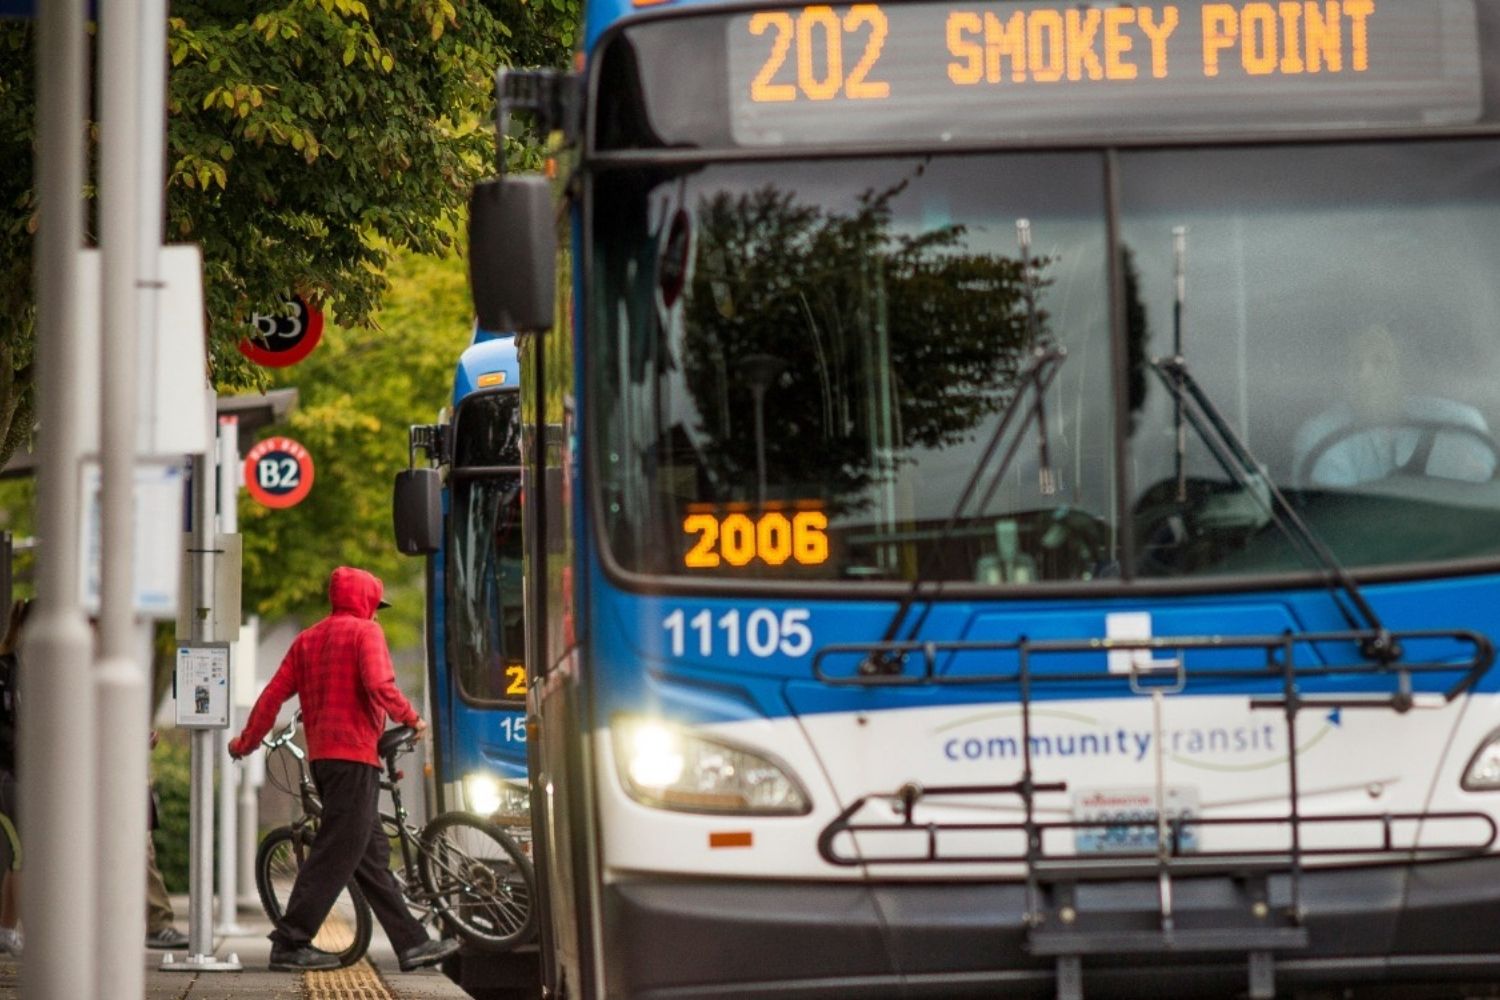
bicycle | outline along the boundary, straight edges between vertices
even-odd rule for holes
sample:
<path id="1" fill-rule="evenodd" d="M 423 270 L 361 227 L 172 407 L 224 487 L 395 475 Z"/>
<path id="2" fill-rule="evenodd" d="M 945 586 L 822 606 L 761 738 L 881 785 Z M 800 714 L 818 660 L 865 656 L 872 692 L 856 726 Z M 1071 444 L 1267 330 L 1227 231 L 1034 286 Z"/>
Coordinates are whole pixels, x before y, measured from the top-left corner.
<path id="1" fill-rule="evenodd" d="M 305 752 L 293 742 L 300 713 L 278 734 L 262 741 L 268 755 L 284 747 L 298 764 L 299 778 L 295 790 L 275 778 L 268 767 L 267 776 L 273 786 L 297 796 L 302 812 L 288 824 L 271 829 L 260 841 L 254 864 L 255 883 L 264 910 L 274 926 L 279 928 L 292 887 L 311 846 L 321 812 L 321 803 L 310 773 Z M 366 954 L 373 928 L 372 910 L 357 885 L 351 883 L 342 890 L 328 916 L 311 941 L 312 946 L 338 956 L 342 966 L 351 965 Z"/>
<path id="2" fill-rule="evenodd" d="M 475 814 L 454 810 L 438 814 L 419 830 L 410 823 L 400 792 L 398 759 L 415 747 L 417 732 L 410 727 L 400 725 L 382 735 L 377 750 L 385 765 L 380 787 L 392 793 L 393 813 L 380 813 L 385 833 L 398 842 L 400 867 L 392 870 L 407 902 L 424 927 L 438 922 L 473 946 L 488 951 L 506 951 L 529 940 L 535 932 L 534 871 L 523 850 L 496 824 Z M 267 916 L 278 926 L 295 876 L 311 844 L 321 809 L 304 752 L 291 741 L 301 713 L 282 732 L 262 742 L 269 752 L 285 747 L 299 765 L 298 795 L 303 813 L 289 825 L 268 832 L 256 856 L 255 879 Z M 345 967 L 359 960 L 367 950 L 373 923 L 369 905 L 356 885 L 349 885 L 312 945 L 335 954 Z"/>

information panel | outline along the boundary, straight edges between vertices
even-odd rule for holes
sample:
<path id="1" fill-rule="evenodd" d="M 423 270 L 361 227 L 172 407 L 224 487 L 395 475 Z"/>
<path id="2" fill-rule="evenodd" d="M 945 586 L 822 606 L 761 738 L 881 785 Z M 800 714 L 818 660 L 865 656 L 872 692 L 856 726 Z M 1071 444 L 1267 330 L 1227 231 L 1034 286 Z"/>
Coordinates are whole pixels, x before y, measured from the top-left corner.
<path id="1" fill-rule="evenodd" d="M 736 143 L 749 146 L 908 139 L 944 141 L 1122 132 L 1167 133 L 1258 127 L 1291 129 L 1463 124 L 1478 121 L 1483 109 L 1475 0 L 1310 0 L 1222 3 L 1139 3 L 995 2 L 976 3 L 870 3 L 766 9 L 725 18 L 731 132 Z"/>
<path id="2" fill-rule="evenodd" d="M 176 705 L 176 724 L 183 728 L 217 729 L 229 727 L 230 687 L 229 683 L 230 659 L 229 645 L 225 643 L 179 643 L 174 678 Z"/>

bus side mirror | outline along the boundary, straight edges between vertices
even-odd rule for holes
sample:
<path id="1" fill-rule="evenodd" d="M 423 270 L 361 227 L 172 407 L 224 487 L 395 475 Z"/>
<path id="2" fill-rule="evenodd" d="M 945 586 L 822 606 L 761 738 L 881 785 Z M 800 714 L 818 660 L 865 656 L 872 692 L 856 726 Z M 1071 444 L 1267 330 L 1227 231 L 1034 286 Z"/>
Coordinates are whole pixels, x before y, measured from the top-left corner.
<path id="1" fill-rule="evenodd" d="M 556 232 L 550 183 L 539 174 L 497 177 L 477 183 L 470 196 L 469 229 L 470 286 L 480 329 L 535 334 L 552 328 L 555 300 Z"/>
<path id="2" fill-rule="evenodd" d="M 413 468 L 399 472 L 396 476 L 393 499 L 393 519 L 398 550 L 405 555 L 428 555 L 440 548 L 442 527 L 440 481 L 440 471 L 433 468 Z"/>

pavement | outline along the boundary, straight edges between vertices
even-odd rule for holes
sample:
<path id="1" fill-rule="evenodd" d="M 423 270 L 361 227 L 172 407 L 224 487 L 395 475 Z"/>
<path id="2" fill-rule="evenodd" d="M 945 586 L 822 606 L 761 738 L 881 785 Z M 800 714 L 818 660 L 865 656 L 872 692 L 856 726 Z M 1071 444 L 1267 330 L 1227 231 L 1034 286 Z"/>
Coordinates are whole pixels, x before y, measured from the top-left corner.
<path id="1" fill-rule="evenodd" d="M 231 954 L 237 957 L 242 971 L 210 971 L 190 968 L 187 950 L 142 950 L 146 981 L 145 1000 L 357 1000 L 467 1000 L 467 994 L 435 968 L 408 973 L 400 973 L 393 949 L 377 926 L 367 957 L 349 968 L 325 972 L 292 973 L 268 971 L 270 923 L 262 912 L 241 911 L 232 934 L 217 935 L 212 959 L 224 962 Z M 9 955 L 0 955 L 0 1000 L 15 1000 L 20 996 L 20 961 Z M 187 897 L 173 897 L 179 930 L 186 932 Z M 165 956 L 172 956 L 171 967 L 163 967 Z M 100 998 L 104 1000 L 126 1000 L 130 998 Z"/>

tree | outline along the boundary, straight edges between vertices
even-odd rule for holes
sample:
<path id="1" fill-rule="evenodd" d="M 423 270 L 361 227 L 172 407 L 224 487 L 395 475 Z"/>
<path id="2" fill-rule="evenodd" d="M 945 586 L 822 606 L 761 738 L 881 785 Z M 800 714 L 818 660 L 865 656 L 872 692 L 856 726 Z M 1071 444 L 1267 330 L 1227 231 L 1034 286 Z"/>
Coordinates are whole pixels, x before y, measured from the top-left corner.
<path id="1" fill-rule="evenodd" d="M 385 0 L 376 4 L 357 0 L 174 0 L 170 22 L 166 202 L 166 239 L 199 243 L 203 249 L 212 377 L 221 389 L 260 387 L 267 379 L 235 350 L 251 314 L 277 309 L 293 291 L 337 313 L 350 329 L 369 321 L 387 289 L 385 270 L 396 252 L 445 254 L 453 249 L 472 181 L 493 171 L 493 73 L 500 63 L 565 64 L 578 14 L 579 0 Z M 32 310 L 31 244 L 36 222 L 32 188 L 34 29 L 28 21 L 0 21 L 0 150 L 8 167 L 0 176 L 0 463 L 30 434 Z"/>
<path id="2" fill-rule="evenodd" d="M 950 225 L 913 236 L 892 226 L 892 202 L 906 184 L 862 196 L 858 210 L 845 215 L 798 201 L 793 193 L 770 185 L 744 195 L 716 194 L 698 206 L 698 265 L 685 304 L 685 323 L 696 335 L 688 339 L 683 374 L 717 446 L 701 461 L 719 483 L 754 483 L 758 441 L 742 425 L 757 406 L 747 377 L 726 379 L 725 372 L 743 372 L 760 357 L 780 363 L 772 387 L 778 431 L 760 446 L 773 484 L 822 484 L 831 513 L 868 504 L 868 484 L 896 472 L 884 456 L 914 447 L 935 448 L 960 441 L 1018 392 L 1015 377 L 1033 333 L 1025 306 L 1025 269 L 1019 260 L 993 254 L 967 252 L 965 226 Z M 885 365 L 895 407 L 879 433 L 869 429 L 882 418 L 865 412 L 875 398 L 870 371 Z M 1046 327 L 1047 314 L 1040 311 L 1038 333 Z"/>
<path id="3" fill-rule="evenodd" d="M 242 603 L 245 611 L 272 620 L 290 616 L 309 622 L 327 612 L 326 582 L 333 566 L 354 562 L 382 577 L 395 606 L 381 615 L 393 650 L 413 649 L 420 640 L 423 561 L 396 554 L 390 513 L 393 475 L 407 464 L 407 429 L 411 424 L 432 422 L 450 394 L 457 357 L 471 336 L 472 322 L 464 262 L 456 257 L 441 259 L 403 253 L 392 261 L 386 304 L 368 329 L 354 329 L 330 321 L 317 349 L 298 365 L 269 374 L 272 386 L 297 386 L 300 404 L 284 425 L 266 429 L 263 435 L 287 434 L 308 447 L 315 464 L 315 483 L 308 497 L 295 507 L 276 511 L 261 506 L 242 491 L 238 509 L 244 556 Z M 0 480 L 0 528 L 26 538 L 33 532 L 34 482 L 29 479 Z M 175 647 L 167 629 L 156 655 L 156 701 L 169 681 Z M 20 579 L 32 576 L 34 549 L 18 553 L 15 568 Z"/>
<path id="4" fill-rule="evenodd" d="M 12 166 L 0 172 L 0 465 L 30 436 L 33 421 L 32 364 L 34 301 L 32 290 L 31 247 L 35 225 L 32 210 L 31 182 L 35 100 L 30 26 L 25 22 L 0 20 L 0 161 Z"/>
<path id="5" fill-rule="evenodd" d="M 383 578 L 395 606 L 381 616 L 394 649 L 410 644 L 420 635 L 421 600 L 404 598 L 403 589 L 420 593 L 422 561 L 400 556 L 395 549 L 391 515 L 391 494 L 395 473 L 407 466 L 407 428 L 416 423 L 432 423 L 450 395 L 457 357 L 472 333 L 472 316 L 463 262 L 402 254 L 390 269 L 391 292 L 374 328 L 358 330 L 331 322 L 316 350 L 303 361 L 274 375 L 274 384 L 297 386 L 300 404 L 274 433 L 286 433 L 308 448 L 315 466 L 314 485 L 307 498 L 294 507 L 272 511 L 241 495 L 240 528 L 244 545 L 243 605 L 271 619 L 290 614 L 309 620 L 325 613 L 327 574 L 339 563 L 357 564 Z"/>

